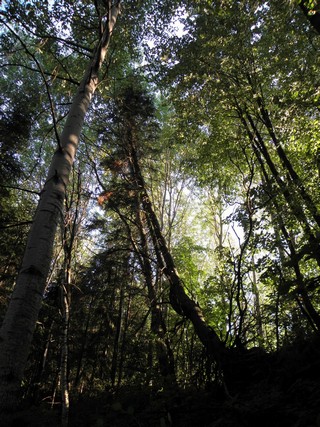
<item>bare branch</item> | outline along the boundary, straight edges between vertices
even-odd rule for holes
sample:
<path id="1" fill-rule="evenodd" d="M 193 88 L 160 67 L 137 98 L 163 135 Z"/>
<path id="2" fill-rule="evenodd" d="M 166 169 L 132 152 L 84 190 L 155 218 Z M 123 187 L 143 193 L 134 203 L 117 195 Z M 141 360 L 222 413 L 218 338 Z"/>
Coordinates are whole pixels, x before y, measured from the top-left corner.
<path id="1" fill-rule="evenodd" d="M 33 59 L 37 66 L 42 76 L 45 85 L 48 98 L 50 107 L 51 115 L 52 117 L 55 134 L 59 148 L 60 152 L 62 150 L 59 133 L 58 133 L 54 107 L 50 91 L 49 85 L 42 68 L 41 65 L 34 54 L 29 50 L 27 46 L 18 34 L 6 23 L 3 24 L 8 28 L 8 29 L 19 41 L 24 48 L 27 54 Z"/>
<path id="2" fill-rule="evenodd" d="M 17 186 L 13 186 L 5 185 L 0 184 L 0 187 L 4 188 L 15 189 L 21 191 L 28 192 L 32 194 L 35 194 L 39 196 L 40 194 L 40 193 L 35 191 L 23 188 Z"/>
<path id="3" fill-rule="evenodd" d="M 70 77 L 64 77 L 60 75 L 49 72 L 43 70 L 43 74 L 57 79 L 69 82 L 78 86 L 79 84 L 79 82 Z M 0 65 L 0 68 L 11 67 L 19 67 L 27 69 L 34 72 L 41 73 L 41 72 L 38 68 L 34 68 L 26 65 L 25 64 L 13 63 L 7 63 Z"/>

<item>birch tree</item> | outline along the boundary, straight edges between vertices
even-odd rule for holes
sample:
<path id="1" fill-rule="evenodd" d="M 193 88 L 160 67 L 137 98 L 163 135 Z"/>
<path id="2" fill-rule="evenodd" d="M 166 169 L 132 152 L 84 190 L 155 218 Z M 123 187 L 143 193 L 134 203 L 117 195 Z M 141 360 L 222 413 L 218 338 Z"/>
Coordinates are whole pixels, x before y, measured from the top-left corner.
<path id="1" fill-rule="evenodd" d="M 18 405 L 19 392 L 40 307 L 48 273 L 50 268 L 51 256 L 57 227 L 63 216 L 65 194 L 68 183 L 70 171 L 76 155 L 83 123 L 99 81 L 99 72 L 107 54 L 110 41 L 120 10 L 120 1 L 94 2 L 100 19 L 100 35 L 91 59 L 85 71 L 72 103 L 61 135 L 57 135 L 57 148 L 52 158 L 46 181 L 40 195 L 40 200 L 33 221 L 23 259 L 11 300 L 4 319 L 0 334 L 0 412 L 6 412 L 14 409 Z M 3 22 L 7 29 L 11 31 L 9 24 Z"/>

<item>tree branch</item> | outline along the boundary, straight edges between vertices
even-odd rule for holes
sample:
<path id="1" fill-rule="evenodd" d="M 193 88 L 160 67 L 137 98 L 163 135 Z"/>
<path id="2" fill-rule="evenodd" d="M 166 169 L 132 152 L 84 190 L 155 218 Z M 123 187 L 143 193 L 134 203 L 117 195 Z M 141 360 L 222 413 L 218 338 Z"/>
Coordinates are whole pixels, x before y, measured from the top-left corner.
<path id="1" fill-rule="evenodd" d="M 34 54 L 29 50 L 27 46 L 21 38 L 7 23 L 3 22 L 4 24 L 8 29 L 19 41 L 24 48 L 26 53 L 33 59 L 36 64 L 43 79 L 45 85 L 48 98 L 49 102 L 52 119 L 56 138 L 59 148 L 60 151 L 62 151 L 62 147 L 61 146 L 59 133 L 58 133 L 54 107 L 50 91 L 49 85 L 47 81 L 43 70 L 40 63 L 39 62 Z"/>
<path id="2" fill-rule="evenodd" d="M 0 184 L 0 187 L 4 188 L 15 189 L 21 191 L 28 192 L 32 194 L 35 194 L 39 196 L 40 194 L 40 192 L 38 192 L 31 190 L 23 188 L 16 186 L 12 186 Z"/>
<path id="3" fill-rule="evenodd" d="M 57 74 L 51 73 L 53 72 L 49 72 L 42 70 L 43 74 L 51 77 L 57 79 L 69 82 L 78 86 L 79 84 L 79 82 L 75 80 L 70 77 L 63 77 Z M 0 68 L 11 67 L 20 67 L 34 72 L 41 73 L 41 72 L 39 69 L 28 66 L 24 64 L 14 63 L 7 63 L 0 65 Z"/>

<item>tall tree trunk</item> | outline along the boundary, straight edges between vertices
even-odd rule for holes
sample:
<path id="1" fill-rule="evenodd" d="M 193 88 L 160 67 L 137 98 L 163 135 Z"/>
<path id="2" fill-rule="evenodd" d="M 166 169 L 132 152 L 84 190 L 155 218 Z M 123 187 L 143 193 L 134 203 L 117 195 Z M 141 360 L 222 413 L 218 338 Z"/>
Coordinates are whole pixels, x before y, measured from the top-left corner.
<path id="1" fill-rule="evenodd" d="M 255 316 L 257 324 L 258 336 L 258 344 L 262 346 L 265 341 L 265 334 L 264 334 L 262 318 L 261 314 L 260 293 L 258 287 L 256 269 L 255 264 L 254 255 L 252 252 L 252 262 L 251 260 L 252 268 L 252 291 L 254 298 L 254 306 Z"/>
<path id="2" fill-rule="evenodd" d="M 254 131 L 256 136 L 259 140 L 259 146 L 255 145 L 255 139 L 254 135 L 250 130 L 243 115 L 238 114 L 245 127 L 252 145 L 254 151 L 261 168 L 262 175 L 265 181 L 266 187 L 271 196 L 273 196 L 272 185 L 261 157 L 263 155 L 273 176 L 277 181 L 286 201 L 290 207 L 292 212 L 301 225 L 309 242 L 310 250 L 320 267 L 320 260 L 319 245 L 315 236 L 312 232 L 301 206 L 298 206 L 282 179 L 280 178 L 275 166 L 271 159 L 263 142 L 262 138 L 257 129 L 254 125 L 251 117 L 249 117 L 249 121 Z M 277 213 L 277 221 L 289 248 L 291 263 L 295 273 L 297 281 L 297 292 L 303 302 L 298 304 L 313 328 L 318 332 L 320 331 L 320 317 L 313 305 L 305 288 L 304 279 L 299 266 L 299 261 L 303 255 L 297 253 L 293 243 L 293 240 L 289 234 L 280 213 L 281 210 L 274 196 L 272 202 Z M 277 227 L 275 229 L 277 233 Z"/>
<path id="3" fill-rule="evenodd" d="M 152 268 L 150 260 L 151 258 L 145 226 L 144 212 L 140 208 L 140 203 L 138 203 L 137 221 L 139 229 L 141 241 L 141 263 L 147 287 L 151 313 L 151 328 L 152 332 L 156 337 L 156 352 L 160 371 L 165 383 L 171 384 L 176 382 L 174 366 L 171 347 L 167 335 L 167 328 L 163 313 L 158 303 L 158 296 L 156 291 L 152 274 Z"/>
<path id="4" fill-rule="evenodd" d="M 201 309 L 198 304 L 187 295 L 177 271 L 172 257 L 169 251 L 159 223 L 149 198 L 139 164 L 136 150 L 134 144 L 134 134 L 129 137 L 131 141 L 130 154 L 130 158 L 137 188 L 140 193 L 143 208 L 146 213 L 148 224 L 157 256 L 157 260 L 161 269 L 166 276 L 170 284 L 170 302 L 173 308 L 178 314 L 186 316 L 192 323 L 199 338 L 209 354 L 219 363 L 223 361 L 223 357 L 226 351 L 225 347 L 215 331 L 207 325 Z"/>
<path id="5" fill-rule="evenodd" d="M 80 382 L 82 376 L 83 368 L 83 361 L 86 350 L 87 349 L 88 333 L 90 323 L 92 314 L 92 307 L 94 302 L 94 298 L 95 297 L 91 296 L 86 316 L 85 327 L 82 336 L 81 344 L 79 353 L 78 358 L 75 377 L 73 386 L 77 389 L 78 394 L 81 394 L 82 385 L 81 387 Z"/>
<path id="6" fill-rule="evenodd" d="M 302 180 L 295 169 L 287 156 L 278 139 L 271 120 L 268 110 L 264 107 L 262 98 L 258 94 L 257 99 L 262 121 L 266 127 L 273 143 L 275 147 L 280 160 L 283 166 L 288 173 L 289 177 L 291 181 L 294 185 L 297 192 L 303 200 L 307 208 L 308 209 L 317 225 L 320 227 L 320 216 L 317 208 L 308 192 L 303 183 Z M 251 79 L 249 81 L 251 84 Z"/>
<path id="7" fill-rule="evenodd" d="M 66 197 L 66 210 L 64 228 L 63 239 L 64 259 L 62 275 L 60 287 L 61 299 L 62 333 L 60 376 L 62 408 L 61 421 L 62 427 L 67 427 L 69 422 L 69 374 L 68 370 L 69 348 L 70 307 L 71 305 L 71 284 L 72 264 L 74 244 L 77 237 L 77 232 L 79 224 L 78 220 L 79 214 L 81 195 L 81 177 L 79 173 L 76 186 L 71 193 L 69 201 Z M 73 180 L 73 185 L 76 183 Z"/>
<path id="8" fill-rule="evenodd" d="M 287 184 L 280 175 L 269 153 L 262 137 L 254 122 L 253 118 L 247 113 L 241 109 L 239 109 L 239 117 L 243 124 L 247 132 L 256 156 L 261 166 L 262 162 L 261 155 L 264 158 L 269 168 L 271 173 L 278 185 L 281 192 L 293 215 L 300 224 L 309 243 L 308 250 L 320 267 L 320 246 L 317 238 L 312 230 L 307 217 L 303 209 L 303 205 L 299 199 L 297 200 L 296 194 L 290 190 Z M 247 117 L 249 124 L 246 121 L 245 116 Z M 249 123 L 252 128 L 250 130 Z"/>
<path id="9" fill-rule="evenodd" d="M 117 384 L 117 388 L 120 388 L 122 381 L 123 374 L 123 370 L 125 358 L 127 342 L 127 331 L 128 333 L 130 315 L 131 310 L 132 294 L 129 287 L 129 292 L 127 297 L 125 313 L 124 317 L 123 322 L 122 341 L 120 349 L 120 354 L 118 367 Z"/>
<path id="10" fill-rule="evenodd" d="M 119 306 L 118 309 L 118 315 L 116 323 L 116 327 L 114 339 L 113 350 L 111 365 L 111 370 L 110 374 L 112 387 L 114 388 L 116 383 L 116 379 L 117 369 L 119 361 L 119 352 L 121 340 L 121 331 L 123 327 L 123 314 L 124 308 L 123 310 L 124 302 L 124 286 L 122 282 L 120 284 Z"/>
<path id="11" fill-rule="evenodd" d="M 29 236 L 21 267 L 16 284 L 0 333 L 0 412 L 7 412 L 16 408 L 18 404 L 20 387 L 26 365 L 35 326 L 40 308 L 50 266 L 54 240 L 57 226 L 59 221 L 63 220 L 63 205 L 71 168 L 74 160 L 85 116 L 99 81 L 99 71 L 107 53 L 110 40 L 120 7 L 120 0 L 112 7 L 112 1 L 108 1 L 109 7 L 106 13 L 108 19 L 92 59 L 80 84 L 70 109 L 59 143 L 59 147 L 54 154 L 48 174 L 46 182 L 42 191 Z"/>
<path id="12" fill-rule="evenodd" d="M 61 302 L 62 320 L 63 324 L 62 331 L 61 359 L 60 366 L 60 378 L 61 392 L 62 406 L 61 423 L 62 427 L 67 427 L 69 420 L 69 395 L 68 372 L 68 363 L 69 343 L 68 345 L 69 337 L 69 330 L 70 308 L 70 282 L 68 277 L 65 283 L 61 283 Z"/>

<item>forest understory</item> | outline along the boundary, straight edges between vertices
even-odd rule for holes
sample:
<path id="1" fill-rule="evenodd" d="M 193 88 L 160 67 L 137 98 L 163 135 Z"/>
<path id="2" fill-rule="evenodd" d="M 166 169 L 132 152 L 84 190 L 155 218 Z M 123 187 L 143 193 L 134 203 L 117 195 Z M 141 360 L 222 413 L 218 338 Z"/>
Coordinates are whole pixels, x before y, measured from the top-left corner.
<path id="1" fill-rule="evenodd" d="M 158 389 L 154 387 L 133 386 L 123 387 L 117 390 L 108 390 L 94 396 L 84 395 L 74 399 L 70 408 L 69 427 L 217 427 L 318 427 L 320 423 L 320 346 L 319 337 L 308 340 L 301 340 L 292 345 L 282 349 L 277 353 L 269 354 L 258 351 L 241 352 L 235 351 L 231 358 L 229 376 L 227 380 L 213 381 L 201 387 L 190 387 L 182 388 L 177 386 Z M 60 425 L 61 413 L 61 403 L 56 402 L 52 408 L 50 402 L 38 402 L 32 405 L 28 402 L 29 407 L 17 413 L 8 420 L 8 426 L 17 427 L 52 427 Z"/>

